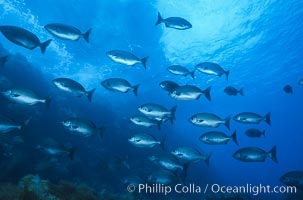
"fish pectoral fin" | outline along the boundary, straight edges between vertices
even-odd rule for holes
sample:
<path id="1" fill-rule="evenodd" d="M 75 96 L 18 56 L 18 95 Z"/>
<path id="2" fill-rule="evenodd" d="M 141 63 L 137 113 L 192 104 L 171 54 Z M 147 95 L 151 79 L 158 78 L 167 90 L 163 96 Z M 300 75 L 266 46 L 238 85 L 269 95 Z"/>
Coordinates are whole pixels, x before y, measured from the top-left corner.
<path id="1" fill-rule="evenodd" d="M 19 97 L 21 95 L 17 94 L 13 94 L 10 96 L 15 97 Z"/>
<path id="2" fill-rule="evenodd" d="M 141 141 L 142 140 L 138 139 L 134 141 L 138 142 L 137 143 Z"/>

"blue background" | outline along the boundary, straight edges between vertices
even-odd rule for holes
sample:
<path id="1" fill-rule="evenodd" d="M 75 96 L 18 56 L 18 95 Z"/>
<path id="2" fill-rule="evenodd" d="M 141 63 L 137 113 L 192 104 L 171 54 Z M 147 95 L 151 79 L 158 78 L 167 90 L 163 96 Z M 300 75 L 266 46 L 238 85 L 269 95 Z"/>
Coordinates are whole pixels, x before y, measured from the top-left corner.
<path id="1" fill-rule="evenodd" d="M 166 152 L 178 146 L 191 146 L 205 153 L 213 152 L 209 169 L 203 161 L 190 165 L 186 182 L 203 186 L 207 183 L 216 183 L 229 185 L 256 184 L 283 185 L 278 178 L 288 171 L 302 169 L 303 158 L 302 153 L 303 86 L 298 85 L 298 81 L 303 77 L 302 62 L 303 42 L 303 2 L 298 0 L 286 1 L 213 0 L 147 1 L 132 0 L 100 1 L 71 0 L 67 1 L 52 0 L 13 1 L 5 0 L 0 2 L 0 24 L 20 26 L 33 32 L 43 41 L 53 39 L 43 56 L 39 49 L 29 50 L 13 44 L 0 34 L 0 55 L 12 54 L 7 63 L 0 71 L 0 87 L 3 89 L 14 86 L 23 86 L 38 92 L 42 96 L 52 95 L 50 110 L 41 105 L 32 107 L 12 104 L 0 96 L 1 114 L 6 114 L 21 122 L 32 116 L 31 124 L 21 133 L 17 131 L 9 134 L 22 136 L 24 143 L 13 145 L 14 158 L 1 158 L 0 181 L 15 181 L 22 176 L 29 173 L 38 174 L 42 177 L 56 181 L 63 179 L 85 182 L 99 189 L 106 185 L 119 192 L 127 192 L 119 180 L 128 175 L 135 174 L 145 176 L 157 168 L 146 157 L 162 151 L 158 148 L 148 149 L 138 149 L 128 143 L 127 139 L 131 134 L 142 131 L 150 133 L 161 140 L 166 134 Z M 245 111 L 257 112 L 261 115 L 271 112 L 272 127 L 263 122 L 258 125 L 243 125 L 231 120 L 231 131 L 222 126 L 216 129 L 224 132 L 229 136 L 236 128 L 238 136 L 239 147 L 232 143 L 221 146 L 211 146 L 201 143 L 198 139 L 201 134 L 212 129 L 197 127 L 188 122 L 188 118 L 197 112 L 211 112 L 223 118 Z M 168 108 L 178 105 L 175 124 L 164 123 L 161 132 L 154 128 L 148 130 L 136 127 L 128 119 L 138 113 L 137 107 L 146 102 L 158 103 Z M 195 101 L 178 101 L 171 98 L 158 86 L 162 80 L 171 80 L 181 84 L 193 84 L 203 89 L 211 85 L 212 102 L 208 102 L 204 97 Z M 196 79 L 171 75 L 166 69 L 169 65 L 176 64 L 183 65 L 192 70 L 196 64 L 207 61 L 216 62 L 230 72 L 229 80 L 196 72 Z M 71 134 L 61 126 L 59 122 L 71 116 L 90 119 L 98 125 L 106 128 L 104 137 L 101 141 L 98 137 L 83 138 Z M 51 36 L 42 26 L 55 22 L 73 25 L 84 32 L 91 27 L 90 44 L 81 39 L 77 42 L 61 40 Z M 238 148 L 249 146 L 256 146 L 268 151 L 275 145 L 277 146 L 278 165 L 269 159 L 262 163 L 243 163 L 231 157 Z M 97 88 L 91 104 L 84 98 L 76 98 L 58 91 L 50 81 L 60 77 L 71 78 L 81 83 L 87 89 Z M 38 144 L 50 142 L 74 146 L 77 148 L 75 160 L 53 160 L 35 149 Z M 129 67 L 114 63 L 104 53 L 114 48 L 129 51 L 141 58 L 148 56 L 147 71 L 141 65 Z M 100 85 L 100 81 L 113 77 L 126 78 L 131 84 L 140 84 L 139 95 L 115 93 L 106 90 Z M 193 27 L 184 31 L 165 28 L 164 24 L 155 26 L 158 10 L 163 17 L 176 16 L 182 17 L 190 21 Z M 114 156 L 127 157 L 131 169 L 103 170 L 100 166 L 100 160 L 105 160 Z M 258 139 L 248 138 L 244 133 L 246 129 L 254 127 L 266 131 L 266 136 Z M 244 89 L 244 96 L 227 96 L 222 90 L 229 85 Z M 283 87 L 288 84 L 293 87 L 294 93 L 290 95 L 283 92 Z M 265 197 L 278 199 L 278 194 Z"/>

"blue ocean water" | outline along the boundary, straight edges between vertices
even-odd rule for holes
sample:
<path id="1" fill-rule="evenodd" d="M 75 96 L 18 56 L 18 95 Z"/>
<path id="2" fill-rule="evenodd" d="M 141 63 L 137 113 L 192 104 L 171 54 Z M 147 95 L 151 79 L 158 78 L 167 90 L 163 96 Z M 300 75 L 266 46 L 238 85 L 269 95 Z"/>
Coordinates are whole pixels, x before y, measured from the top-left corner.
<path id="1" fill-rule="evenodd" d="M 163 153 L 159 147 L 144 149 L 134 147 L 127 141 L 131 134 L 142 132 L 147 132 L 160 139 L 165 137 L 165 152 L 169 152 L 178 146 L 189 146 L 205 153 L 212 152 L 209 168 L 203 161 L 190 164 L 184 184 L 193 183 L 202 187 L 208 184 L 216 184 L 233 186 L 250 184 L 255 185 L 285 186 L 279 178 L 288 171 L 301 170 L 303 161 L 302 153 L 303 86 L 297 83 L 303 77 L 302 62 L 303 42 L 302 31 L 303 2 L 298 0 L 286 1 L 210 0 L 150 1 L 128 0 L 106 1 L 85 1 L 81 0 L 53 1 L 1 0 L 0 5 L 0 25 L 12 25 L 22 27 L 36 34 L 41 41 L 53 40 L 43 55 L 38 48 L 29 50 L 14 44 L 0 34 L 0 56 L 10 55 L 7 62 L 0 70 L 0 90 L 12 87 L 23 87 L 35 91 L 44 97 L 51 96 L 51 103 L 49 109 L 44 105 L 31 106 L 12 104 L 1 96 L 0 101 L 1 115 L 9 116 L 20 123 L 31 117 L 30 124 L 21 131 L 13 131 L 3 137 L 2 148 L 0 180 L 15 182 L 27 174 L 37 174 L 43 178 L 56 182 L 62 179 L 85 183 L 99 190 L 106 186 L 118 193 L 127 193 L 126 188 L 120 180 L 129 175 L 147 176 L 159 168 L 148 160 L 148 156 Z M 271 111 L 271 127 L 263 121 L 256 125 L 239 124 L 232 119 L 230 131 L 223 126 L 216 128 L 203 128 L 192 125 L 188 119 L 194 114 L 201 112 L 213 113 L 223 118 L 247 111 L 258 113 L 263 116 Z M 144 103 L 158 103 L 170 109 L 177 104 L 176 119 L 173 125 L 169 123 L 163 123 L 160 131 L 155 127 L 148 129 L 138 127 L 130 122 L 130 117 L 139 113 L 137 108 Z M 211 86 L 212 101 L 208 101 L 202 96 L 199 100 L 181 101 L 173 99 L 159 87 L 159 82 L 169 79 L 181 85 L 194 85 L 202 89 Z M 177 64 L 185 66 L 192 71 L 199 62 L 216 62 L 230 72 L 229 78 L 207 75 L 197 71 L 195 79 L 170 74 L 166 68 L 171 65 Z M 78 117 L 92 120 L 99 127 L 104 127 L 104 135 L 102 139 L 95 135 L 86 138 L 69 133 L 59 122 L 71 117 Z M 44 25 L 49 23 L 62 23 L 72 25 L 84 32 L 92 28 L 89 44 L 82 38 L 78 41 L 61 40 L 52 36 L 44 29 Z M 267 151 L 277 145 L 278 164 L 267 158 L 265 162 L 249 163 L 241 162 L 232 157 L 233 153 L 240 148 L 251 146 L 261 148 Z M 77 98 L 60 91 L 52 85 L 52 80 L 61 77 L 71 78 L 79 82 L 87 89 L 97 88 L 90 104 L 85 97 Z M 106 56 L 106 52 L 115 49 L 129 51 L 141 58 L 149 56 L 146 71 L 140 64 L 132 67 L 115 63 Z M 239 147 L 232 142 L 225 145 L 217 146 L 205 145 L 197 139 L 201 134 L 215 130 L 222 131 L 229 135 L 236 129 Z M 101 81 L 114 77 L 126 78 L 131 84 L 140 84 L 137 97 L 130 92 L 126 94 L 108 91 L 100 85 Z M 35 146 L 45 144 L 75 146 L 75 159 L 53 158 L 38 151 Z M 155 27 L 158 11 L 164 18 L 172 16 L 185 18 L 192 24 L 192 28 L 185 30 L 177 30 L 165 27 L 163 23 Z M 247 128 L 256 128 L 267 131 L 265 137 L 257 138 L 249 138 L 244 133 Z M 224 93 L 224 88 L 229 85 L 239 88 L 244 88 L 244 96 L 229 96 Z M 188 194 L 166 196 L 159 194 L 158 198 L 202 199 L 203 194 Z M 259 194 L 253 199 L 286 199 L 288 194 Z M 115 158 L 126 159 L 130 169 L 116 162 Z M 293 87 L 293 94 L 284 93 L 283 88 L 286 84 Z M 13 138 L 20 136 L 22 141 L 16 142 Z M 147 194 L 147 198 L 155 195 Z"/>

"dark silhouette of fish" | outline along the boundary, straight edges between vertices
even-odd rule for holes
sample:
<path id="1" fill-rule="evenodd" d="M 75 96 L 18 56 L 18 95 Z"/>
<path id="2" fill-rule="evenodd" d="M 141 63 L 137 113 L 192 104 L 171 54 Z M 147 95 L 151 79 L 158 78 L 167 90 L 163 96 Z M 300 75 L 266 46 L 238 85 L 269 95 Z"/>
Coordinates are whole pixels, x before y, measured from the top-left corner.
<path id="1" fill-rule="evenodd" d="M 293 88 L 289 85 L 287 85 L 283 88 L 284 92 L 285 92 L 289 94 L 292 94 L 293 92 Z"/>
<path id="2" fill-rule="evenodd" d="M 29 31 L 25 29 L 15 26 L 6 25 L 4 26 L 0 26 L 0 30 L 5 37 L 10 41 L 16 44 L 17 45 L 24 47 L 31 50 L 35 49 L 36 47 L 40 47 L 42 53 L 45 53 L 45 51 L 48 45 L 50 44 L 51 40 L 51 39 L 41 43 L 39 39 L 36 35 Z"/>
<path id="3" fill-rule="evenodd" d="M 229 86 L 225 88 L 224 91 L 227 95 L 232 96 L 237 96 L 235 95 L 240 94 L 242 96 L 244 96 L 243 89 L 242 87 L 240 90 L 239 90 L 231 86 Z"/>
<path id="4" fill-rule="evenodd" d="M 262 135 L 265 136 L 265 130 L 261 131 L 257 129 L 253 128 L 251 128 L 247 130 L 246 129 L 245 134 L 249 137 L 256 137 L 254 138 L 258 137 L 261 137 Z"/>
<path id="5" fill-rule="evenodd" d="M 2 67 L 7 63 L 9 56 L 10 55 L 8 55 L 0 57 L 0 67 Z"/>

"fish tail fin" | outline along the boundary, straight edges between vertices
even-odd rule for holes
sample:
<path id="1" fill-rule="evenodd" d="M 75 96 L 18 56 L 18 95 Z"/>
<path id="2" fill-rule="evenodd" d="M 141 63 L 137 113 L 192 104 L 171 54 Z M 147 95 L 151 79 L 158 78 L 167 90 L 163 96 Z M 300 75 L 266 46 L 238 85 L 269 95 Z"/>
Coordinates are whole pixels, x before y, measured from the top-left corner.
<path id="1" fill-rule="evenodd" d="M 158 17 L 156 22 L 155 25 L 160 25 L 158 24 L 162 23 L 163 19 L 161 16 L 160 12 L 158 12 Z"/>
<path id="2" fill-rule="evenodd" d="M 86 93 L 87 97 L 90 103 L 92 101 L 92 97 L 96 89 L 97 88 L 95 88 L 91 90 Z"/>
<path id="3" fill-rule="evenodd" d="M 48 109 L 50 107 L 51 97 L 52 96 L 48 96 L 47 98 L 46 96 L 45 102 L 44 102 Z"/>
<path id="4" fill-rule="evenodd" d="M 210 160 L 212 153 L 209 153 L 206 157 L 204 161 L 205 161 L 206 164 L 209 168 L 210 163 Z"/>
<path id="5" fill-rule="evenodd" d="M 177 107 L 177 105 L 176 105 L 169 111 L 171 112 L 170 119 L 172 125 L 175 120 L 175 114 Z"/>
<path id="6" fill-rule="evenodd" d="M 69 156 L 70 160 L 73 160 L 74 158 L 75 148 L 71 147 L 73 148 L 71 148 L 67 151 L 69 151 Z"/>
<path id="7" fill-rule="evenodd" d="M 276 154 L 276 146 L 274 146 L 268 153 L 269 156 L 274 162 L 278 163 L 278 160 Z"/>
<path id="8" fill-rule="evenodd" d="M 9 55 L 5 55 L 7 56 L 0 57 L 0 66 L 2 67 L 3 65 L 3 68 L 6 63 L 8 59 Z"/>
<path id="9" fill-rule="evenodd" d="M 101 139 L 103 138 L 104 134 L 104 127 L 100 127 L 99 129 L 98 127 L 98 133 Z"/>
<path id="10" fill-rule="evenodd" d="M 160 142 L 160 146 L 162 148 L 160 149 L 164 151 L 166 139 L 166 134 Z"/>
<path id="11" fill-rule="evenodd" d="M 182 184 L 185 184 L 185 181 L 187 177 L 187 172 L 189 167 L 191 163 L 192 162 L 187 162 L 189 163 L 185 163 L 183 166 L 181 177 Z"/>
<path id="12" fill-rule="evenodd" d="M 26 127 L 32 119 L 32 117 L 31 117 L 27 119 L 26 119 L 22 125 L 21 125 L 19 129 L 21 130 L 24 129 L 25 125 Z"/>
<path id="13" fill-rule="evenodd" d="M 140 85 L 138 84 L 134 86 L 133 87 L 133 91 L 136 97 L 137 95 L 138 97 L 138 89 Z"/>
<path id="14" fill-rule="evenodd" d="M 158 121 L 157 122 L 157 127 L 159 131 L 161 129 L 162 121 L 162 120 Z"/>
<path id="15" fill-rule="evenodd" d="M 271 117 L 271 112 L 270 112 L 266 114 L 264 118 L 265 118 L 265 122 L 269 125 L 271 126 L 270 115 Z"/>
<path id="16" fill-rule="evenodd" d="M 40 47 L 42 54 L 44 54 L 46 49 L 52 40 L 50 39 L 42 43 L 40 43 Z"/>
<path id="17" fill-rule="evenodd" d="M 233 141 L 234 141 L 236 145 L 239 145 L 237 139 L 236 134 L 236 130 L 235 130 L 232 135 L 233 136 L 231 136 Z"/>
<path id="18" fill-rule="evenodd" d="M 239 94 L 242 96 L 244 96 L 243 89 L 242 87 L 239 91 Z"/>
<path id="19" fill-rule="evenodd" d="M 226 76 L 226 80 L 228 80 L 229 75 L 230 71 L 228 69 L 225 73 Z"/>
<path id="20" fill-rule="evenodd" d="M 196 70 L 194 70 L 189 73 L 192 78 L 195 79 L 195 74 Z"/>
<path id="21" fill-rule="evenodd" d="M 230 129 L 230 124 L 231 116 L 228 116 L 225 120 L 224 126 L 225 125 L 228 129 L 229 131 Z"/>
<path id="22" fill-rule="evenodd" d="M 260 134 L 263 135 L 265 138 L 265 130 L 262 130 L 264 131 Z"/>
<path id="23" fill-rule="evenodd" d="M 89 42 L 89 37 L 92 30 L 92 28 L 91 28 L 87 30 L 88 31 L 83 34 L 83 38 L 85 39 L 88 44 Z"/>
<path id="24" fill-rule="evenodd" d="M 211 101 L 211 94 L 210 96 L 211 87 L 208 87 L 208 88 L 202 91 L 207 99 L 210 101 Z"/>
<path id="25" fill-rule="evenodd" d="M 141 62 L 144 67 L 145 70 L 146 68 L 146 63 L 149 57 L 147 56 L 143 58 L 142 57 Z"/>

